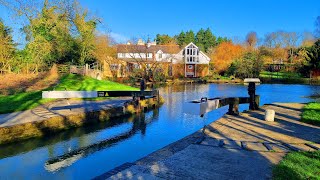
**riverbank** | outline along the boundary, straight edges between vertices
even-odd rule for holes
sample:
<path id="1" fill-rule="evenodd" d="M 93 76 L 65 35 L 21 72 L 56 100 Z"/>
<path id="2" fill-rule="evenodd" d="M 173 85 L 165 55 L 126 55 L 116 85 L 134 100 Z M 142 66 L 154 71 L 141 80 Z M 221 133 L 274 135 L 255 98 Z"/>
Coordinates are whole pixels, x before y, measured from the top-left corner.
<path id="1" fill-rule="evenodd" d="M 62 100 L 53 102 L 48 104 L 42 105 L 34 109 L 6 114 L 0 114 L 0 144 L 10 143 L 36 137 L 46 136 L 57 132 L 101 121 L 107 121 L 111 118 L 119 117 L 141 112 L 150 109 L 158 107 L 163 103 L 163 99 L 161 97 L 159 99 L 150 98 L 136 102 L 132 101 L 132 97 L 125 98 L 120 98 L 109 100 L 97 101 L 75 100 Z"/>
<path id="2" fill-rule="evenodd" d="M 167 80 L 164 82 L 157 82 L 153 84 L 153 83 L 148 81 L 147 86 L 151 87 L 154 86 L 159 87 L 169 85 L 190 84 L 190 83 L 199 84 L 213 83 L 214 84 L 244 84 L 244 81 L 241 79 L 216 79 L 196 78 L 184 78 L 186 79 L 181 79 Z M 283 84 L 312 85 L 320 85 L 320 80 L 314 79 L 310 80 L 309 78 L 292 78 L 280 79 L 264 77 L 260 77 L 259 79 L 260 79 L 262 84 Z M 138 88 L 140 84 L 138 82 L 133 85 Z M 130 83 L 126 85 L 132 85 Z"/>
<path id="3" fill-rule="evenodd" d="M 189 136 L 165 147 L 133 163 L 127 163 L 115 169 L 97 177 L 97 179 L 136 179 L 140 178 L 167 179 L 270 179 L 272 176 L 272 166 L 279 163 L 287 152 L 296 150 L 307 151 L 313 151 L 320 148 L 320 127 L 307 124 L 300 121 L 301 117 L 301 110 L 305 104 L 284 104 L 276 103 L 274 104 L 264 105 L 261 110 L 242 113 L 238 116 L 233 116 L 225 115 L 220 119 L 208 125 L 203 136 L 200 130 Z M 265 109 L 273 109 L 276 113 L 275 122 L 267 122 L 263 120 Z"/>

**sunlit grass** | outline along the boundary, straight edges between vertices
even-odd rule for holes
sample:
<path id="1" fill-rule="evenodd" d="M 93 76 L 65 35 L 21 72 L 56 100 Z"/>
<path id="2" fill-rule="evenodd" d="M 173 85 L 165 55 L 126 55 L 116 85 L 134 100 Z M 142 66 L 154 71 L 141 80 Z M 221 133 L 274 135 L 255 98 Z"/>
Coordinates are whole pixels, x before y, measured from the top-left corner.
<path id="1" fill-rule="evenodd" d="M 60 83 L 53 89 L 58 90 L 72 90 L 93 91 L 101 91 L 105 90 L 107 91 L 118 90 L 116 91 L 123 90 L 140 90 L 137 88 L 118 83 L 106 80 L 99 80 L 88 77 L 71 74 L 70 74 L 61 78 Z"/>
<path id="2" fill-rule="evenodd" d="M 295 72 L 273 72 L 263 71 L 260 73 L 260 77 L 271 78 L 287 79 L 298 78 L 302 78 L 301 75 Z"/>
<path id="3" fill-rule="evenodd" d="M 45 89 L 46 90 L 73 90 L 78 91 L 76 90 L 89 91 L 95 91 L 95 90 L 99 91 L 106 90 L 104 91 L 120 90 L 118 91 L 125 90 L 138 90 L 138 88 L 133 87 L 106 80 L 102 80 L 100 81 L 89 77 L 85 77 L 77 75 L 70 74 L 65 76 L 60 79 L 60 83 L 56 86 Z M 25 92 L 7 96 L 0 96 L 0 114 L 8 113 L 12 112 L 25 110 L 32 109 L 40 105 L 54 100 L 52 99 L 42 99 L 42 91 L 35 91 L 33 92 Z M 95 98 L 91 100 L 102 100 L 106 98 Z"/>
<path id="4" fill-rule="evenodd" d="M 301 120 L 306 123 L 317 125 L 320 125 L 320 103 L 308 103 L 303 109 L 302 117 Z"/>
<path id="5" fill-rule="evenodd" d="M 313 152 L 292 152 L 286 155 L 282 161 L 277 165 L 273 168 L 273 179 L 278 180 L 286 180 L 288 179 L 293 180 L 316 179 L 320 179 L 320 151 L 317 151 Z"/>

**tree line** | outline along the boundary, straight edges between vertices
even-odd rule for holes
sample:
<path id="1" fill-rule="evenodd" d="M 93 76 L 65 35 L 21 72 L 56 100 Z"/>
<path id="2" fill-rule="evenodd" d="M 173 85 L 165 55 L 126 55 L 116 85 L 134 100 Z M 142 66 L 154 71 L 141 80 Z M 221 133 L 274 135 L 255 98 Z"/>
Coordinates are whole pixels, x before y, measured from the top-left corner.
<path id="1" fill-rule="evenodd" d="M 207 52 L 212 48 L 223 42 L 227 42 L 232 41 L 226 37 L 216 37 L 212 32 L 210 28 L 207 28 L 205 31 L 202 27 L 197 33 L 195 33 L 191 30 L 184 32 L 185 31 L 180 32 L 180 34 L 172 36 L 172 37 L 166 34 L 157 34 L 155 40 L 159 45 L 168 44 L 177 44 L 181 47 L 185 46 L 191 42 L 195 43 L 202 51 Z"/>
<path id="2" fill-rule="evenodd" d="M 240 44 L 235 44 L 232 42 L 224 42 L 209 51 L 209 55 L 211 58 L 211 69 L 215 72 L 221 75 L 234 76 L 241 78 L 252 77 L 259 77 L 260 72 L 264 70 L 269 71 L 288 71 L 297 73 L 305 77 L 309 77 L 311 71 L 319 69 L 320 59 L 319 57 L 320 49 L 319 45 L 320 41 L 317 37 L 317 33 L 314 34 L 310 33 L 304 33 L 302 36 L 295 32 L 276 31 L 266 34 L 262 42 L 259 46 L 257 44 L 259 40 L 256 32 L 250 32 L 248 33 L 244 42 Z"/>
<path id="3" fill-rule="evenodd" d="M 21 30 L 25 36 L 26 46 L 22 49 L 18 49 L 16 44 L 13 42 L 11 29 L 5 25 L 0 19 L 0 35 L 1 40 L 0 53 L 0 71 L 12 71 L 16 72 L 27 71 L 37 72 L 45 69 L 49 67 L 54 63 L 63 64 L 75 64 L 80 65 L 97 61 L 102 61 L 106 58 L 101 54 L 108 55 L 115 54 L 115 50 L 110 46 L 110 42 L 108 36 L 97 32 L 97 27 L 101 20 L 89 14 L 88 10 L 84 9 L 77 1 L 69 0 L 39 0 L 31 2 L 27 0 L 16 0 L 10 1 L 0 0 L 0 3 L 5 6 L 18 18 L 23 19 L 23 24 Z M 36 2 L 40 6 L 35 6 Z"/>

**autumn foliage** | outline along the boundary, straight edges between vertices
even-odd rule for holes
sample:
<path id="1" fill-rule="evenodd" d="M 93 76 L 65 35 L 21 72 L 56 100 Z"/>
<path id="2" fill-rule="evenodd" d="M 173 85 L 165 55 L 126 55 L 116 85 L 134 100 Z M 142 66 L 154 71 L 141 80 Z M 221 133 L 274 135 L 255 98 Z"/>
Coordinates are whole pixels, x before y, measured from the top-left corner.
<path id="1" fill-rule="evenodd" d="M 212 64 L 213 62 L 215 72 L 222 74 L 229 68 L 231 64 L 235 59 L 240 57 L 243 53 L 244 52 L 244 48 L 240 45 L 235 45 L 231 42 L 224 42 L 220 44 L 215 48 L 215 49 L 211 51 L 210 56 Z"/>

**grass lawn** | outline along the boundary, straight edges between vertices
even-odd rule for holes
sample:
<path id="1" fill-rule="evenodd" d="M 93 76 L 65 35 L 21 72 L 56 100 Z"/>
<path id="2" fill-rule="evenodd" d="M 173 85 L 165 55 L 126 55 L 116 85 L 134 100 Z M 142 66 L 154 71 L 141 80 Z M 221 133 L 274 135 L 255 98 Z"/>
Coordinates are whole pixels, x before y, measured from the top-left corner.
<path id="1" fill-rule="evenodd" d="M 315 125 L 319 125 L 320 127 L 320 103 L 309 103 L 304 107 L 301 120 L 303 122 Z"/>
<path id="2" fill-rule="evenodd" d="M 66 90 L 64 89 L 71 90 L 95 91 L 94 90 L 100 91 L 105 90 L 109 91 L 116 90 L 116 91 L 123 90 L 140 90 L 137 88 L 114 82 L 105 80 L 98 80 L 88 77 L 71 74 L 65 76 L 60 79 L 60 83 L 53 89 L 58 90 Z"/>
<path id="3" fill-rule="evenodd" d="M 260 73 L 260 77 L 271 78 L 286 79 L 302 78 L 300 74 L 292 72 L 273 72 L 263 71 Z"/>
<path id="4" fill-rule="evenodd" d="M 51 87 L 43 90 L 76 90 L 74 91 L 81 90 L 85 91 L 104 90 L 110 91 L 113 90 L 138 90 L 140 89 L 129 86 L 110 81 L 104 80 L 100 81 L 89 77 L 85 77 L 77 75 L 70 74 L 70 75 L 63 76 L 60 80 L 59 84 L 54 87 Z M 33 92 L 25 92 L 17 94 L 6 96 L 0 96 L 0 114 L 8 113 L 13 112 L 25 110 L 34 108 L 40 105 L 55 100 L 53 99 L 42 99 L 42 91 L 35 91 Z M 101 100 L 101 98 L 97 98 L 97 100 Z"/>
<path id="5" fill-rule="evenodd" d="M 292 152 L 286 155 L 282 161 L 277 165 L 273 168 L 273 179 L 278 180 L 286 180 L 288 179 L 293 180 L 316 179 L 320 179 L 320 151 L 316 151 L 312 152 Z"/>
<path id="6" fill-rule="evenodd" d="M 292 152 L 288 153 L 280 163 L 273 168 L 273 179 L 285 180 L 288 179 L 292 180 L 313 179 L 320 179 L 320 151 L 316 151 L 312 152 Z M 304 107 L 301 120 L 306 123 L 317 125 L 320 125 L 320 103 L 309 103 Z"/>

